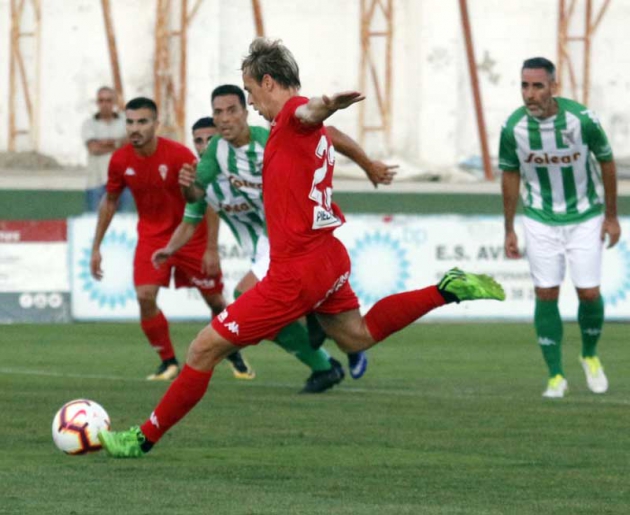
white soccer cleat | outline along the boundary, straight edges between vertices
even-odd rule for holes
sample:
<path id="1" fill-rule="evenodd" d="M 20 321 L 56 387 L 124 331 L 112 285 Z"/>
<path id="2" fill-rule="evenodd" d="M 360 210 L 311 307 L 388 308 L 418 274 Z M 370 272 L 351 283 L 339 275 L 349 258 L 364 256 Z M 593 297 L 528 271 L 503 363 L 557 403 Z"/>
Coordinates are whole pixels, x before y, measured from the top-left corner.
<path id="1" fill-rule="evenodd" d="M 565 394 L 568 390 L 568 384 L 565 378 L 562 375 L 558 374 L 557 375 L 549 379 L 547 389 L 542 393 L 543 397 L 550 398 L 563 398 Z"/>
<path id="2" fill-rule="evenodd" d="M 587 384 L 591 391 L 598 394 L 605 393 L 608 389 L 608 381 L 600 361 L 598 357 L 594 356 L 584 358 L 580 357 L 580 363 L 581 363 L 586 376 Z"/>

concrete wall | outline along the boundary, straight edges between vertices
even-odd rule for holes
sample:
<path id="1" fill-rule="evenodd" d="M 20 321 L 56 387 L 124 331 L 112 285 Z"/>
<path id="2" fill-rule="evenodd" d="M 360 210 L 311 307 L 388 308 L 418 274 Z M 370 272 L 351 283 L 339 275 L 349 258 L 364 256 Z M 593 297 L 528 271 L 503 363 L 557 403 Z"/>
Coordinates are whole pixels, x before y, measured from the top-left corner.
<path id="1" fill-rule="evenodd" d="M 393 142 L 396 155 L 417 165 L 438 169 L 449 167 L 468 156 L 480 154 L 457 0 L 395 0 L 394 91 Z M 81 123 L 94 109 L 94 94 L 99 85 L 112 83 L 100 2 L 96 0 L 43 0 L 40 150 L 66 164 L 84 164 L 86 155 L 79 136 Z M 506 1 L 502 0 L 468 0 L 491 150 L 496 155 L 500 125 L 510 112 L 520 104 L 519 71 L 522 60 L 538 54 L 556 59 L 557 23 L 557 2 L 553 0 Z M 282 38 L 300 63 L 305 96 L 358 87 L 359 79 L 359 0 L 262 0 L 265 28 L 269 36 Z M 239 65 L 255 32 L 250 0 L 204 0 L 190 28 L 187 113 L 189 124 L 209 111 L 209 92 L 220 83 L 241 84 Z M 630 0 L 612 2 L 594 40 L 590 107 L 598 112 L 618 155 L 630 155 L 630 114 L 627 100 L 630 87 L 626 33 L 630 12 Z M 154 43 L 155 0 L 111 0 L 126 98 L 153 94 L 152 71 Z M 0 151 L 6 150 L 8 141 L 8 82 L 9 0 L 0 0 Z M 338 113 L 331 121 L 351 134 L 357 135 L 358 109 Z M 370 139 L 367 146 L 373 154 L 383 151 L 378 139 Z M 252 123 L 265 123 L 251 112 Z"/>

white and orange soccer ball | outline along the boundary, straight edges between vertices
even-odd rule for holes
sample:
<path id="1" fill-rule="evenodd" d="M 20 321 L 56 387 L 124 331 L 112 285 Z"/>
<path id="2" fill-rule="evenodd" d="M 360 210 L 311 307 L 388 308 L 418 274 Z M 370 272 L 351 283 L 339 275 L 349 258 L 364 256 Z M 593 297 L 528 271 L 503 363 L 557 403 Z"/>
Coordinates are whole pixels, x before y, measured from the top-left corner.
<path id="1" fill-rule="evenodd" d="M 102 429 L 110 429 L 110 418 L 102 406 L 93 401 L 85 399 L 76 399 L 63 405 L 55 415 L 52 425 L 52 434 L 54 443 L 61 451 L 71 455 L 79 455 L 97 451 L 101 449 L 101 445 L 98 440 L 97 433 Z"/>

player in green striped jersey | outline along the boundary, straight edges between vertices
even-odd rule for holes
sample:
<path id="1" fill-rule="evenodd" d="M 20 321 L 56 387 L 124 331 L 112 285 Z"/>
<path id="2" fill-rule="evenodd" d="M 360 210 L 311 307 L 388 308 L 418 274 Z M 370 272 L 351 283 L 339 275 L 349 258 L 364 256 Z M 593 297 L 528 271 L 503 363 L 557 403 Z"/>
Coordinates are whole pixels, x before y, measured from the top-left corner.
<path id="1" fill-rule="evenodd" d="M 558 307 L 559 290 L 564 277 L 567 262 L 579 301 L 578 320 L 582 336 L 581 363 L 585 372 L 589 389 L 595 393 L 607 392 L 608 381 L 596 351 L 604 320 L 604 306 L 600 291 L 603 240 L 608 239 L 608 247 L 614 246 L 620 238 L 620 228 L 617 216 L 616 169 L 611 147 L 596 115 L 586 107 L 569 99 L 554 96 L 557 89 L 554 65 L 547 59 L 539 57 L 525 60 L 521 73 L 521 87 L 524 104 L 511 115 L 502 128 L 499 157 L 499 166 L 503 172 L 502 183 L 505 223 L 505 251 L 508 258 L 520 258 L 514 221 L 521 182 L 527 255 L 536 295 L 536 303 L 534 319 L 537 336 L 550 376 L 543 397 L 563 397 L 568 388 L 562 365 L 561 349 L 563 326 Z"/>
<path id="2" fill-rule="evenodd" d="M 212 210 L 208 210 L 205 215 L 209 232 L 208 237 L 207 247 L 202 259 L 202 266 L 209 276 L 217 275 L 220 271 L 220 266 L 217 255 L 217 237 L 218 221 L 216 213 Z M 206 117 L 198 120 L 192 127 L 193 144 L 198 155 L 201 157 L 210 141 L 217 131 L 212 118 Z M 227 357 L 227 361 L 232 369 L 234 377 L 238 379 L 251 380 L 255 378 L 255 372 L 239 351 Z M 220 301 L 225 302 L 223 295 Z"/>

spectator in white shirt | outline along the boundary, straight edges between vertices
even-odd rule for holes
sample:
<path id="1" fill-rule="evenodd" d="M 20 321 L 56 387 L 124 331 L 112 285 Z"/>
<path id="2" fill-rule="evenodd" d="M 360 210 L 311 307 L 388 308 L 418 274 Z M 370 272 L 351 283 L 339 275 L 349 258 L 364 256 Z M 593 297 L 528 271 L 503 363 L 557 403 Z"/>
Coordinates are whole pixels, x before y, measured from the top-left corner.
<path id="1" fill-rule="evenodd" d="M 88 171 L 86 189 L 86 211 L 97 212 L 98 207 L 105 190 L 109 161 L 114 150 L 126 142 L 125 118 L 116 111 L 116 93 L 111 87 L 103 86 L 97 92 L 97 100 L 98 112 L 83 123 L 82 130 L 82 138 L 88 150 Z M 133 199 L 129 191 L 125 190 L 119 201 L 119 211 L 133 211 Z"/>

